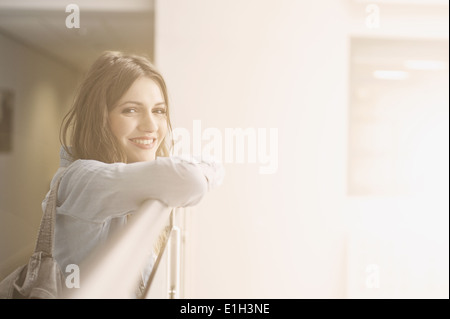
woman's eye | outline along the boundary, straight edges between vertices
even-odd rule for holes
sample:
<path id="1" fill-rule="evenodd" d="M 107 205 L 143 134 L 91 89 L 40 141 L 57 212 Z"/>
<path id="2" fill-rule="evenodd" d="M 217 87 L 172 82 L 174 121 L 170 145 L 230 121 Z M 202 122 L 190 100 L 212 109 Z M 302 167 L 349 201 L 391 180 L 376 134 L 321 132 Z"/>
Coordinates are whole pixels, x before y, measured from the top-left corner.
<path id="1" fill-rule="evenodd" d="M 135 108 L 127 108 L 122 111 L 122 112 L 126 114 L 132 114 L 137 112 L 137 109 Z"/>
<path id="2" fill-rule="evenodd" d="M 162 108 L 157 108 L 159 109 L 154 109 L 153 112 L 157 114 L 166 114 L 166 110 Z"/>

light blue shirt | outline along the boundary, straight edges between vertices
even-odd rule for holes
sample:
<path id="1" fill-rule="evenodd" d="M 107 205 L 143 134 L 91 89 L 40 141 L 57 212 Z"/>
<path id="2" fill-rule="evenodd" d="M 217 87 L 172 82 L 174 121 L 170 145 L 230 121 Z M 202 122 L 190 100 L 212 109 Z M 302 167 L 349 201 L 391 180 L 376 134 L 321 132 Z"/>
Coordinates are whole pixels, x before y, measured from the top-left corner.
<path id="1" fill-rule="evenodd" d="M 128 164 L 118 163 L 109 164 L 93 160 L 79 160 L 73 161 L 62 147 L 60 157 L 60 167 L 53 178 L 51 185 L 63 173 L 57 196 L 54 256 L 64 273 L 67 265 L 72 264 L 80 266 L 93 250 L 107 240 L 115 230 L 119 229 L 127 223 L 127 214 L 133 214 L 145 200 L 156 199 L 171 207 L 186 207 L 198 204 L 206 193 L 222 183 L 224 176 L 224 169 L 222 165 L 213 161 L 204 161 L 192 158 L 172 157 L 158 157 L 154 161 L 133 163 Z M 150 263 L 146 269 L 144 277 L 148 276 L 155 260 L 149 249 Z M 45 212 L 48 194 L 42 203 L 42 207 Z"/>

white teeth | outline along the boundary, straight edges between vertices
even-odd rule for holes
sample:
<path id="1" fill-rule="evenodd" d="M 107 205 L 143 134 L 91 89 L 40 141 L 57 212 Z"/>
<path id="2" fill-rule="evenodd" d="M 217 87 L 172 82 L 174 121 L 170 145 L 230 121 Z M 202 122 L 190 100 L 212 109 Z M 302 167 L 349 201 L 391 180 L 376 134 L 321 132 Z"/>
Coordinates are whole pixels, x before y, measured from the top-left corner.
<path id="1" fill-rule="evenodd" d="M 139 144 L 149 145 L 153 143 L 156 140 L 154 139 L 148 140 L 144 139 L 146 140 L 142 139 L 132 139 L 133 142 Z"/>

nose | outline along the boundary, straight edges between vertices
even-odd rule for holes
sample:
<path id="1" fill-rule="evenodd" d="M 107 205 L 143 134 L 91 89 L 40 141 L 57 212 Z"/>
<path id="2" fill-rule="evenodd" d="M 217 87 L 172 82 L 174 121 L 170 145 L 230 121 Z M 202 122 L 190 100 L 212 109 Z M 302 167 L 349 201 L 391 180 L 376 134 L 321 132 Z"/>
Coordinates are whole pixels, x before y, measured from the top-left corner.
<path id="1" fill-rule="evenodd" d="M 156 132 L 158 129 L 158 125 L 156 120 L 151 112 L 145 112 L 141 118 L 139 125 L 139 129 L 142 131 L 149 132 Z"/>

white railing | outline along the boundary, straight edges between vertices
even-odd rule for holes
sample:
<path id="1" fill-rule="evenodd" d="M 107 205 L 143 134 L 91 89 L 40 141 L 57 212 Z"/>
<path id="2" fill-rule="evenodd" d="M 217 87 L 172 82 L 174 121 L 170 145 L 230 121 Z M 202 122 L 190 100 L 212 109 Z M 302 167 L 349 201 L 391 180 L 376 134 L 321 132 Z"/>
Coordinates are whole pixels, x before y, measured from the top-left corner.
<path id="1" fill-rule="evenodd" d="M 164 244 L 154 266 L 143 293 L 142 298 L 181 298 L 181 283 L 182 229 L 176 223 L 180 215 L 184 213 L 182 208 L 173 209 L 156 200 L 149 200 L 143 203 L 137 213 L 132 216 L 124 229 L 111 238 L 108 242 L 92 255 L 80 268 L 80 287 L 68 290 L 65 298 L 100 299 L 114 299 L 135 298 L 141 272 L 150 258 L 152 249 L 163 229 L 170 225 L 171 231 L 167 240 Z"/>

